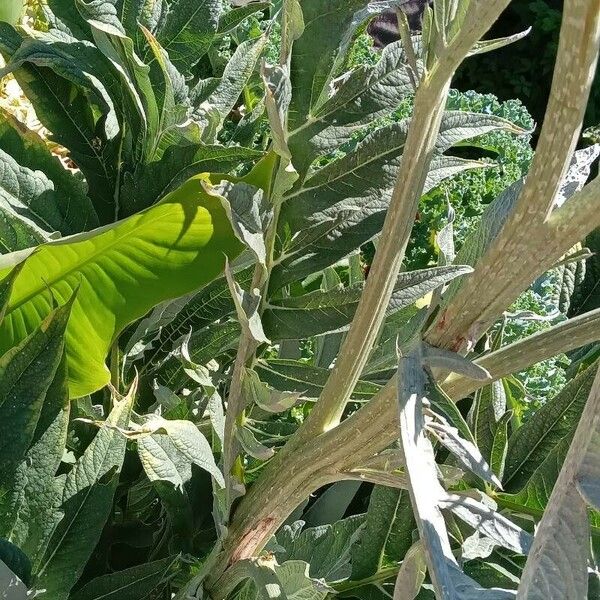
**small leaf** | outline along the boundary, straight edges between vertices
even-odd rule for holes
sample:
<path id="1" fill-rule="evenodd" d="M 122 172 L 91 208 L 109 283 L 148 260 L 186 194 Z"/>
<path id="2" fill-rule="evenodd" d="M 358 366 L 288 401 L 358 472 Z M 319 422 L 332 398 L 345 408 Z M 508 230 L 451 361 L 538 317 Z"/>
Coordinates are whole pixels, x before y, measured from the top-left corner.
<path id="1" fill-rule="evenodd" d="M 244 451 L 251 456 L 262 461 L 266 461 L 273 457 L 275 453 L 274 449 L 263 445 L 256 438 L 253 432 L 244 426 L 236 428 L 236 435 Z"/>
<path id="2" fill-rule="evenodd" d="M 397 577 L 394 589 L 394 600 L 415 600 L 425 579 L 427 568 L 423 546 L 421 541 L 417 541 L 409 550 L 403 558 L 400 570 Z"/>
<path id="3" fill-rule="evenodd" d="M 282 392 L 269 387 L 260 380 L 258 375 L 254 370 L 246 369 L 244 373 L 244 378 L 242 383 L 244 396 L 247 404 L 253 403 L 269 413 L 278 413 L 287 411 L 296 404 L 301 395 L 300 393 Z"/>
<path id="4" fill-rule="evenodd" d="M 152 473 L 149 477 L 153 480 L 162 480 L 163 478 L 160 474 L 161 469 L 166 468 L 168 472 L 173 473 L 174 469 L 173 461 L 163 449 L 162 453 L 158 447 L 162 435 L 159 430 L 163 430 L 177 452 L 190 464 L 195 464 L 210 473 L 221 487 L 224 485 L 223 475 L 216 465 L 210 444 L 194 423 L 186 420 L 168 420 L 156 415 L 149 415 L 146 419 L 144 424 L 139 432 L 134 434 L 142 444 L 144 454 L 143 465 L 145 459 L 149 467 L 146 473 Z M 174 480 L 172 474 L 164 479 L 181 486 L 180 480 Z M 152 442 L 143 442 L 148 438 L 154 438 Z M 156 463 L 152 453 L 156 451 L 157 461 Z"/>
<path id="5" fill-rule="evenodd" d="M 235 305 L 238 318 L 242 327 L 251 337 L 256 343 L 269 343 L 269 339 L 265 335 L 259 312 L 259 308 L 261 303 L 261 298 L 258 290 L 252 290 L 249 293 L 243 290 L 235 280 L 227 261 L 224 269 L 226 276 Z"/>
<path id="6" fill-rule="evenodd" d="M 458 430 L 447 423 L 433 421 L 427 424 L 428 429 L 466 468 L 484 480 L 502 489 L 501 483 L 482 456 L 476 445 L 469 441 L 461 437 Z"/>

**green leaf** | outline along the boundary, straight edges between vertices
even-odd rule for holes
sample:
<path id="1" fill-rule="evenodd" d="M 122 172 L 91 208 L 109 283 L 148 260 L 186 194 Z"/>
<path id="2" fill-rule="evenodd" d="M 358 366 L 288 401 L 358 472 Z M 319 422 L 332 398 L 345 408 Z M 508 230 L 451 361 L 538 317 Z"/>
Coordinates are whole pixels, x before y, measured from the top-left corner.
<path id="1" fill-rule="evenodd" d="M 221 129 L 223 122 L 234 107 L 248 81 L 254 72 L 259 58 L 263 51 L 266 43 L 266 35 L 255 39 L 248 40 L 239 45 L 226 66 L 222 77 L 216 89 L 202 104 L 196 112 L 196 115 L 206 128 L 210 123 L 210 129 L 214 135 Z M 210 142 L 214 136 L 206 133 L 208 126 L 203 135 L 203 141 Z M 216 122 L 211 124 L 211 111 L 214 111 Z"/>
<path id="2" fill-rule="evenodd" d="M 367 512 L 365 527 L 359 542 L 353 549 L 352 556 L 352 581 L 359 581 L 367 578 L 402 559 L 411 546 L 412 540 L 412 533 L 416 526 L 411 508 L 409 495 L 406 491 L 394 488 L 376 485 L 373 489 Z"/>
<path id="3" fill-rule="evenodd" d="M 560 393 L 541 408 L 510 437 L 503 482 L 505 489 L 510 492 L 519 490 L 528 483 L 535 472 L 550 456 L 554 448 L 564 439 L 571 436 L 577 426 L 578 421 L 590 391 L 597 368 L 594 364 L 566 385 Z"/>
<path id="4" fill-rule="evenodd" d="M 508 449 L 508 428 L 513 415 L 513 411 L 507 411 L 500 419 L 497 424 L 489 459 L 491 469 L 501 481 L 503 477 Z"/>
<path id="5" fill-rule="evenodd" d="M 409 550 L 404 557 L 394 588 L 394 597 L 409 600 L 416 600 L 426 575 L 427 567 L 422 543 L 418 540 Z"/>
<path id="6" fill-rule="evenodd" d="M 556 590 L 557 597 L 583 598 L 588 594 L 588 559 L 590 548 L 590 525 L 587 512 L 587 504 L 596 509 L 600 508 L 598 452 L 600 448 L 600 372 L 595 378 L 578 426 L 542 518 L 537 529 L 530 557 L 525 566 L 518 591 L 518 598 L 525 600 L 537 600 L 548 596 L 546 590 Z"/>
<path id="7" fill-rule="evenodd" d="M 53 385 L 64 351 L 64 332 L 73 301 L 52 312 L 31 335 L 0 358 L 0 451 L 3 457 L 0 474 L 0 535 L 19 545 L 26 543 L 27 549 L 33 553 L 39 550 L 37 544 L 43 544 L 46 536 L 45 523 L 39 518 L 48 515 L 52 521 L 53 507 L 52 481 L 61 458 L 64 445 L 44 448 L 42 439 L 46 433 L 44 429 L 56 425 L 63 430 L 58 440 L 52 440 L 52 432 L 49 433 L 49 442 L 64 440 L 66 423 L 63 418 L 68 416 L 68 408 L 64 411 L 66 397 L 60 395 L 60 373 L 57 379 L 57 386 Z M 44 515 L 31 512 L 34 506 L 44 511 Z M 41 463 L 29 463 L 33 458 L 41 459 Z M 27 479 L 31 476 L 40 476 L 40 481 Z"/>
<path id="8" fill-rule="evenodd" d="M 257 559 L 253 561 L 243 561 L 237 564 L 243 568 L 239 574 L 239 579 L 253 579 L 241 588 L 236 594 L 232 596 L 232 600 L 325 600 L 331 589 L 322 583 L 311 578 L 308 573 L 309 565 L 302 561 L 289 561 L 280 566 L 268 560 Z"/>
<path id="9" fill-rule="evenodd" d="M 219 19 L 217 34 L 222 35 L 228 33 L 238 27 L 244 20 L 260 11 L 265 10 L 271 6 L 270 2 L 252 2 L 244 6 L 233 8 L 222 15 Z"/>
<path id="10" fill-rule="evenodd" d="M 59 231 L 65 236 L 98 227 L 98 218 L 87 194 L 87 188 L 81 176 L 68 171 L 50 151 L 47 144 L 34 132 L 28 129 L 4 109 L 0 113 L 0 150 L 11 156 L 21 168 L 15 175 L 17 179 L 22 179 L 28 173 L 30 183 L 27 187 L 31 188 L 34 181 L 38 184 L 35 189 L 26 194 L 21 190 L 19 196 L 23 197 L 25 204 L 30 205 L 35 200 L 35 205 L 31 207 L 35 214 L 39 214 L 47 231 Z M 2 179 L 8 183 L 6 173 Z M 43 199 L 39 198 L 43 192 Z"/>
<path id="11" fill-rule="evenodd" d="M 346 288 L 338 288 L 327 291 L 316 291 L 300 296 L 271 301 L 263 314 L 262 321 L 267 335 L 273 340 L 290 339 L 300 339 L 346 329 L 354 317 L 363 289 L 362 284 Z M 470 269 L 459 266 L 450 266 L 400 273 L 388 309 L 388 315 L 409 306 L 443 284 L 470 271 Z"/>
<path id="12" fill-rule="evenodd" d="M 285 526 L 277 535 L 276 539 L 278 548 L 275 552 L 276 557 L 283 562 L 291 560 L 299 560 L 308 563 L 310 576 L 316 579 L 322 579 L 327 582 L 336 582 L 348 578 L 351 572 L 350 560 L 353 547 L 361 535 L 365 519 L 364 515 L 358 515 L 332 523 L 316 527 L 303 529 L 304 521 L 298 521 L 291 525 Z"/>
<path id="13" fill-rule="evenodd" d="M 47 390 L 32 442 L 23 459 L 16 469 L 15 484 L 6 499 L 11 510 L 0 517 L 3 535 L 16 544 L 27 554 L 36 569 L 47 546 L 54 528 L 62 516 L 58 507 L 62 493 L 61 481 L 55 475 L 62 459 L 66 443 L 70 409 L 67 384 L 66 360 L 63 358 L 58 366 L 53 380 Z M 49 360 L 47 353 L 43 359 Z"/>
<path id="14" fill-rule="evenodd" d="M 190 357 L 195 364 L 206 365 L 209 361 L 220 358 L 224 352 L 234 349 L 239 341 L 241 330 L 239 324 L 235 322 L 229 321 L 228 322 L 211 325 L 192 333 L 188 342 Z M 174 389 L 179 389 L 190 381 L 185 372 L 185 366 L 179 355 L 176 353 L 151 369 L 155 373 L 158 381 Z"/>
<path id="15" fill-rule="evenodd" d="M 174 191 L 190 178 L 202 173 L 229 172 L 241 164 L 261 158 L 262 153 L 248 148 L 198 144 L 178 144 L 168 148 L 160 159 L 149 163 L 139 163 L 133 172 L 125 173 L 120 210 L 120 216 L 129 216 L 154 204 L 168 193 Z"/>
<path id="16" fill-rule="evenodd" d="M 15 280 L 11 297 L 4 321 L 0 327 L 0 351 L 11 347 L 37 326 L 49 310 L 51 293 L 60 299 L 69 297 L 75 288 L 79 288 L 66 332 L 70 397 L 79 397 L 103 387 L 110 378 L 104 361 L 110 345 L 127 324 L 143 315 L 160 302 L 189 292 L 208 282 L 222 271 L 226 254 L 234 256 L 241 250 L 218 199 L 207 194 L 199 179 L 192 179 L 156 206 L 116 224 L 88 233 L 40 246 L 27 258 Z M 14 255 L 13 261 L 23 260 L 21 256 Z M 5 268 L 0 275 L 9 272 Z"/>
<path id="17" fill-rule="evenodd" d="M 329 370 L 312 366 L 298 361 L 278 359 L 272 359 L 265 361 L 259 361 L 255 368 L 261 380 L 276 389 L 281 391 L 301 393 L 303 397 L 318 398 L 329 375 Z M 352 398 L 357 401 L 370 399 L 381 387 L 376 384 L 360 380 L 354 388 Z"/>
<path id="18" fill-rule="evenodd" d="M 188 468 L 195 464 L 212 475 L 220 486 L 224 487 L 224 481 L 222 473 L 216 465 L 210 444 L 194 423 L 186 420 L 168 420 L 156 415 L 149 415 L 145 419 L 141 429 L 132 431 L 131 436 L 138 439 L 138 449 L 142 464 L 150 481 L 167 481 L 180 488 L 187 479 L 182 478 L 177 468 L 178 463 L 187 462 Z M 169 450 L 162 444 L 163 438 L 167 437 L 175 452 Z"/>
<path id="19" fill-rule="evenodd" d="M 484 458 L 489 461 L 491 458 L 495 437 L 498 430 L 498 423 L 506 409 L 507 400 L 503 381 L 499 380 L 491 383 L 478 390 L 475 396 L 475 400 L 470 414 L 475 440 Z M 496 470 L 493 471 L 498 474 Z"/>
<path id="20" fill-rule="evenodd" d="M 117 572 L 95 578 L 84 586 L 73 595 L 69 600 L 145 600 L 151 592 L 156 592 L 166 585 L 170 575 L 178 561 L 177 556 L 146 563 Z"/>
<path id="21" fill-rule="evenodd" d="M 48 39 L 23 38 L 11 28 L 0 22 L 0 49 L 11 58 L 2 72 L 12 72 L 34 106 L 39 120 L 54 133 L 54 139 L 71 151 L 71 156 L 85 176 L 88 183 L 93 204 L 101 223 L 110 222 L 114 217 L 114 196 L 118 177 L 116 165 L 120 142 L 118 117 L 112 96 L 120 97 L 120 84 L 111 66 L 90 42 L 85 41 L 69 43 L 61 37 L 57 39 L 48 33 Z"/>
<path id="22" fill-rule="evenodd" d="M 279 236 L 284 243 L 272 274 L 272 289 L 322 269 L 352 253 L 380 232 L 395 183 L 408 128 L 407 120 L 376 129 L 347 154 L 318 170 L 284 197 L 279 224 Z M 457 112 L 446 112 L 442 121 L 437 149 L 440 154 L 451 146 L 487 132 L 505 129 L 515 131 L 514 126 L 507 121 L 494 116 Z M 464 170 L 483 166 L 479 163 L 437 155 L 433 160 L 424 189 L 424 194 L 446 178 Z M 289 238 L 288 232 L 303 232 L 304 244 L 298 244 Z M 306 237 L 306 231 L 318 231 L 318 235 Z"/>
<path id="23" fill-rule="evenodd" d="M 67 474 L 60 507 L 64 514 L 53 534 L 36 576 L 36 588 L 45 590 L 49 597 L 58 600 L 65 600 L 80 576 L 98 541 L 112 509 L 113 497 L 117 486 L 126 448 L 126 439 L 115 429 L 127 427 L 136 389 L 134 385 L 124 400 L 115 400 L 114 407 L 107 420 L 71 471 Z"/>
<path id="24" fill-rule="evenodd" d="M 349 141 L 356 130 L 370 122 L 395 110 L 403 99 L 415 92 L 406 69 L 405 58 L 401 42 L 388 45 L 382 52 L 381 57 L 376 66 L 362 66 L 354 70 L 336 86 L 333 95 L 323 103 L 307 123 L 300 125 L 291 132 L 289 143 L 294 159 L 294 166 L 303 178 L 311 163 L 319 156 L 335 150 L 343 143 Z"/>
<path id="25" fill-rule="evenodd" d="M 16 24 L 18 21 L 23 11 L 24 3 L 23 5 L 23 0 L 6 0 L 0 8 L 0 21 L 5 21 L 12 24 Z"/>
<path id="26" fill-rule="evenodd" d="M 365 5 L 361 0 L 308 0 L 301 3 L 305 27 L 302 35 L 294 44 L 291 63 L 291 78 L 295 90 L 290 111 L 290 128 L 294 129 L 304 124 L 315 107 L 326 99 L 328 92 L 328 83 L 334 75 L 334 68 L 342 39 L 351 26 L 355 13 Z"/>
<path id="27" fill-rule="evenodd" d="M 198 62 L 208 50 L 217 32 L 222 3 L 218 0 L 174 0 L 170 4 L 166 20 L 157 35 L 159 41 L 168 54 L 174 65 L 181 71 L 187 71 Z"/>

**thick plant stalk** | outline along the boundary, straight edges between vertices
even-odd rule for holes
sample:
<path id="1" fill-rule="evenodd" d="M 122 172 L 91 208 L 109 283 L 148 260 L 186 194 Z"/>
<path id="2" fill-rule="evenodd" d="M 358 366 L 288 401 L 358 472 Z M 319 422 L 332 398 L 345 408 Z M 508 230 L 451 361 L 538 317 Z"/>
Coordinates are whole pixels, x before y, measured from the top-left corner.
<path id="1" fill-rule="evenodd" d="M 340 351 L 336 364 L 302 432 L 302 440 L 337 426 L 379 333 L 403 259 L 435 146 L 451 80 L 455 71 L 475 44 L 496 20 L 511 0 L 495 0 L 473 6 L 471 17 L 462 26 L 460 32 L 443 51 L 419 86 L 415 99 L 415 107 L 408 134 L 402 162 L 374 260 L 354 319 Z"/>
<path id="2" fill-rule="evenodd" d="M 476 271 L 465 280 L 425 339 L 433 345 L 459 350 L 475 342 L 489 326 L 531 283 L 537 274 L 548 268 L 558 259 L 557 246 L 563 251 L 563 246 L 556 238 L 558 221 L 568 240 L 565 251 L 600 223 L 599 210 L 587 215 L 588 223 L 571 224 L 558 215 L 550 217 L 560 183 L 569 164 L 579 135 L 596 67 L 600 42 L 600 0 L 566 0 L 558 53 L 550 101 L 531 171 L 516 206 L 485 256 L 479 261 Z M 586 192 L 586 198 L 595 195 L 596 186 Z M 554 237 L 554 245 L 548 249 L 547 240 Z M 589 203 L 581 207 L 583 213 Z M 548 260 L 550 251 L 553 259 Z"/>
<path id="3" fill-rule="evenodd" d="M 558 354 L 568 352 L 594 342 L 600 340 L 600 308 L 563 322 L 551 328 L 510 344 L 475 361 L 475 363 L 487 370 L 495 380 L 519 371 L 523 369 L 525 364 L 529 366 L 547 359 Z M 452 398 L 457 400 L 465 397 L 481 387 L 481 382 L 469 379 L 459 375 L 452 374 L 442 384 L 444 391 Z"/>
<path id="4" fill-rule="evenodd" d="M 334 429 L 320 435 L 300 451 L 288 456 L 284 467 L 265 471 L 265 477 L 256 482 L 236 513 L 231 534 L 225 544 L 233 544 L 232 540 L 237 539 L 239 558 L 248 558 L 264 544 L 299 503 L 324 484 L 337 480 L 361 478 L 361 474 L 353 471 L 375 454 L 385 449 L 398 438 L 398 416 L 396 398 L 396 377 L 394 377 L 362 408 Z M 490 371 L 494 379 L 525 369 L 538 362 L 556 355 L 559 341 L 563 350 L 565 338 L 571 338 L 578 346 L 600 339 L 600 308 L 500 350 L 477 362 Z M 462 389 L 474 390 L 490 382 L 468 380 L 458 377 L 444 389 L 455 400 L 462 398 Z M 232 554 L 234 548 L 226 549 Z M 398 477 L 397 486 L 402 483 Z"/>

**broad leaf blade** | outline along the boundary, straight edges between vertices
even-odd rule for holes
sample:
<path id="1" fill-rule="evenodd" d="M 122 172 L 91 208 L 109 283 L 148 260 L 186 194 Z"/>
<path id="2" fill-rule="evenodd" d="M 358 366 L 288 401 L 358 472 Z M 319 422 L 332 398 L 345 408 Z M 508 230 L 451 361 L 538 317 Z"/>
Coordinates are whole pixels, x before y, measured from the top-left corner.
<path id="1" fill-rule="evenodd" d="M 108 382 L 109 374 L 104 364 L 109 347 L 120 331 L 130 322 L 144 314 L 159 302 L 185 294 L 214 278 L 223 270 L 225 253 L 234 256 L 241 250 L 218 199 L 208 196 L 198 180 L 191 180 L 155 207 L 106 228 L 39 247 L 25 262 L 15 281 L 4 321 L 0 328 L 0 350 L 6 350 L 28 334 L 42 319 L 49 309 L 50 293 L 61 299 L 69 297 L 75 288 L 79 288 L 67 329 L 67 351 L 71 397 L 78 397 L 100 388 Z"/>

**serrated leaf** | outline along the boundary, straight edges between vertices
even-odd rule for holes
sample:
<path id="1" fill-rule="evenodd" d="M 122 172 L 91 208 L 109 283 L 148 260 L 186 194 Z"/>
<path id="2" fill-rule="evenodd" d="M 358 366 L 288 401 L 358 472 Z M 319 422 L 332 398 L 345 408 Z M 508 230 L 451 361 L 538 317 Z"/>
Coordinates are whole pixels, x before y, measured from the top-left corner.
<path id="1" fill-rule="evenodd" d="M 58 600 L 66 600 L 70 591 L 79 578 L 99 539 L 112 507 L 113 497 L 117 486 L 126 448 L 126 439 L 115 429 L 127 427 L 136 390 L 135 384 L 123 400 L 116 400 L 110 415 L 91 443 L 66 477 L 60 507 L 64 514 L 53 534 L 36 576 L 36 587 L 45 589 L 49 597 Z"/>
<path id="2" fill-rule="evenodd" d="M 338 49 L 343 37 L 351 26 L 355 12 L 365 5 L 361 0 L 314 0 L 301 5 L 305 27 L 301 36 L 295 42 L 291 62 L 291 77 L 295 91 L 290 112 L 290 124 L 292 129 L 305 123 L 311 111 L 327 93 L 327 89 L 338 54 Z M 323 35 L 323 31 L 327 31 L 327 35 Z"/>
<path id="3" fill-rule="evenodd" d="M 118 152 L 118 144 L 114 141 L 115 128 L 99 133 L 95 125 L 94 107 L 90 105 L 90 98 L 85 86 L 81 88 L 70 80 L 51 70 L 37 65 L 34 60 L 21 64 L 14 74 L 24 92 L 32 103 L 40 120 L 53 134 L 52 139 L 70 150 L 71 156 L 85 176 L 89 187 L 89 194 L 101 223 L 110 222 L 114 216 L 113 202 L 115 190 L 116 173 L 113 162 Z M 4 23 L 0 22 L 0 47 L 5 55 L 14 56 L 24 39 L 15 30 Z M 83 58 L 79 47 L 79 59 Z M 97 66 L 89 72 L 97 71 Z M 113 127 L 117 122 L 112 119 Z M 99 144 L 103 149 L 99 152 Z"/>
<path id="4" fill-rule="evenodd" d="M 207 196 L 199 181 L 193 179 L 165 198 L 161 204 L 111 226 L 41 246 L 26 259 L 14 282 L 10 301 L 0 329 L 0 352 L 5 351 L 21 340 L 37 326 L 50 309 L 51 293 L 61 300 L 69 297 L 79 287 L 66 333 L 70 396 L 78 397 L 103 387 L 109 381 L 109 373 L 105 365 L 105 357 L 115 338 L 128 323 L 140 317 L 159 302 L 182 295 L 209 281 L 221 272 L 225 262 L 224 252 L 234 256 L 241 250 L 218 199 Z M 3 265 L 21 262 L 24 258 L 17 254 L 6 257 Z M 6 266 L 0 269 L 0 277 L 10 272 Z"/>
<path id="5" fill-rule="evenodd" d="M 316 291 L 304 295 L 270 302 L 263 314 L 263 324 L 269 337 L 275 340 L 284 339 L 301 339 L 329 332 L 339 331 L 348 327 L 354 317 L 363 289 L 363 285 L 357 285 L 347 288 L 338 288 L 327 291 Z M 388 307 L 388 315 L 411 305 L 428 293 L 447 282 L 471 271 L 460 266 L 450 266 L 400 273 Z"/>
<path id="6" fill-rule="evenodd" d="M 551 452 L 564 439 L 571 436 L 576 427 L 587 398 L 590 392 L 597 366 L 595 365 L 588 368 L 565 386 L 561 392 L 541 408 L 510 437 L 503 481 L 506 491 L 515 491 L 521 489 L 530 479 L 535 471 L 548 459 Z"/>
<path id="7" fill-rule="evenodd" d="M 285 247 L 272 275 L 272 285 L 276 287 L 324 268 L 354 252 L 363 244 L 380 232 L 395 182 L 408 129 L 408 120 L 378 128 L 365 138 L 351 152 L 319 169 L 284 197 L 279 224 L 279 236 L 285 241 L 287 229 L 294 232 L 317 226 L 330 220 L 339 221 L 339 225 L 314 242 L 302 248 L 296 248 L 294 254 L 288 255 Z M 507 121 L 493 117 L 468 113 L 447 113 L 443 117 L 437 149 L 424 189 L 425 194 L 444 178 L 473 166 L 473 162 L 438 156 L 450 146 L 490 131 L 513 127 Z"/>
<path id="8" fill-rule="evenodd" d="M 10 202 L 15 196 L 15 181 L 25 182 L 25 189 L 19 189 L 18 195 L 27 210 L 31 211 L 31 219 L 39 219 L 39 223 L 47 232 L 60 231 L 64 236 L 95 228 L 99 225 L 98 218 L 87 194 L 87 187 L 82 177 L 67 170 L 51 152 L 40 136 L 27 128 L 8 112 L 2 110 L 0 122 L 0 149 L 11 157 L 20 167 L 19 172 L 13 172 L 13 181 L 9 185 L 10 162 L 6 165 L 3 179 L 5 192 L 1 195 Z M 44 193 L 43 201 L 39 196 Z"/>

